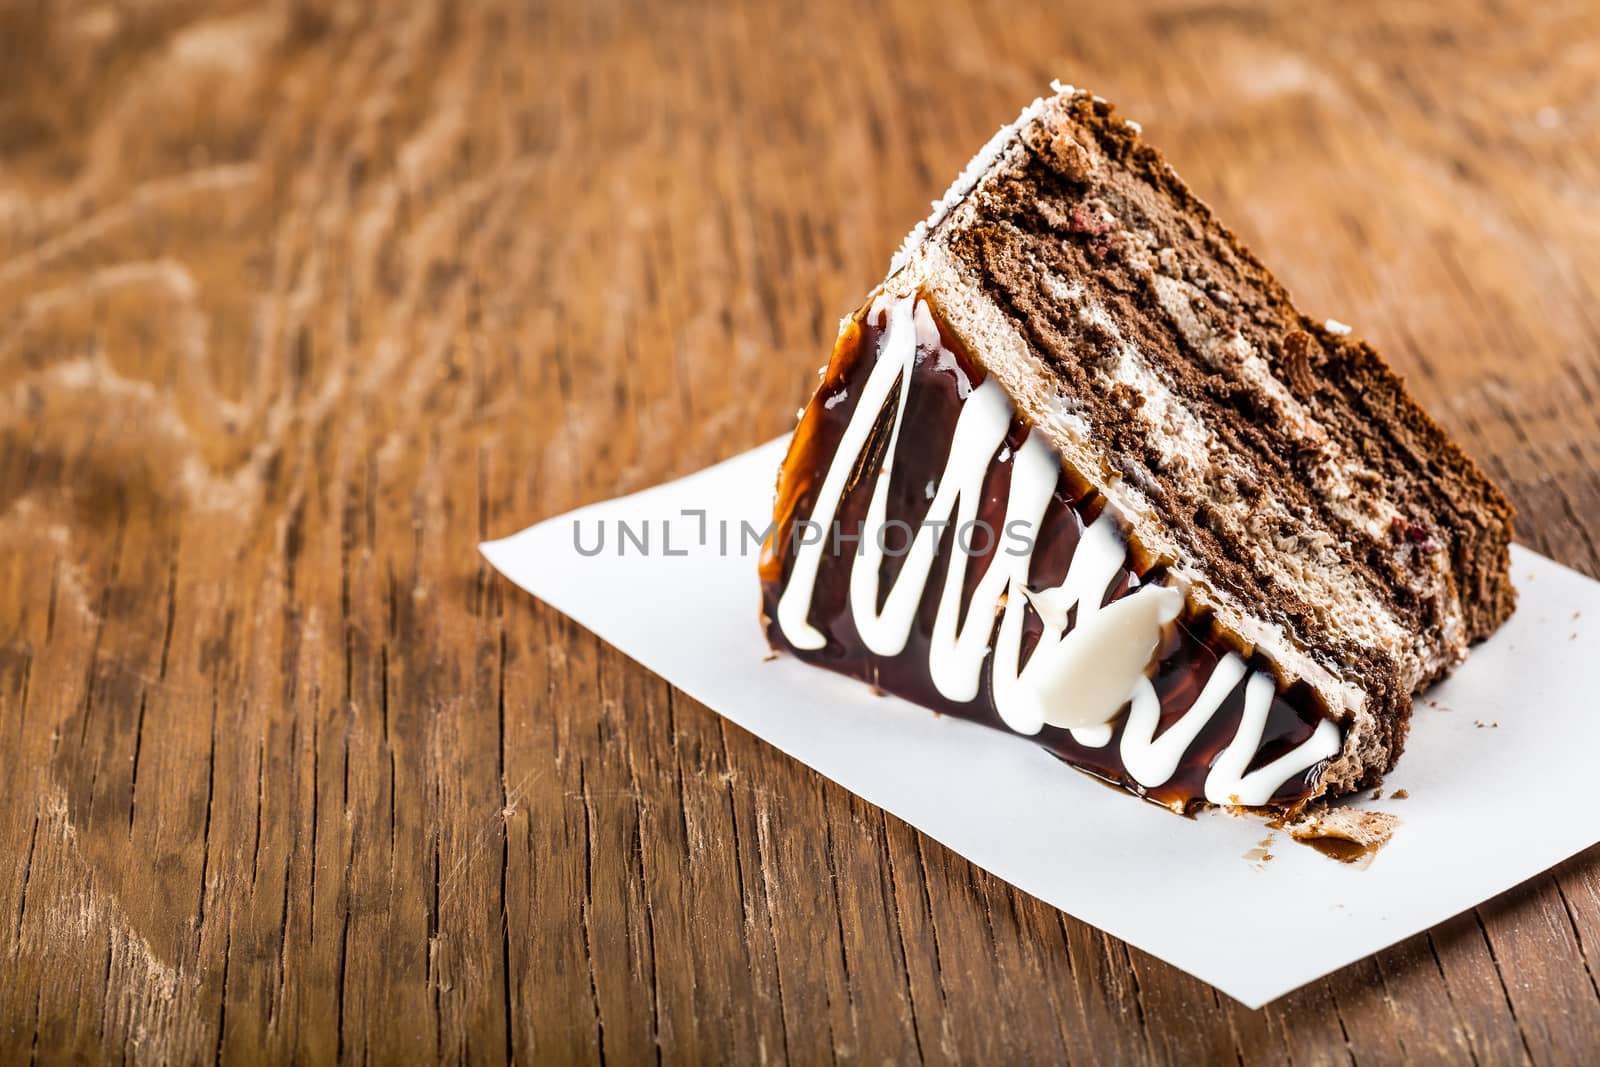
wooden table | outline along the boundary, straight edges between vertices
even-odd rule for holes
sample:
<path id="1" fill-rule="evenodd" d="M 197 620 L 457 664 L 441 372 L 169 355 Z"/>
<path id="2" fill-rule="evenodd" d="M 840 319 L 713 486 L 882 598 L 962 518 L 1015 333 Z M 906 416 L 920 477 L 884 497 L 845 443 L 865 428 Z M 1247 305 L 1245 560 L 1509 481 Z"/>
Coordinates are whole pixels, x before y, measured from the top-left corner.
<path id="1" fill-rule="evenodd" d="M 1518 890 L 1258 1011 L 1023 895 L 746 735 L 486 570 L 474 544 L 571 507 L 688 472 L 785 431 L 843 314 L 879 278 L 898 239 L 998 124 L 1058 75 L 1116 100 L 1313 311 L 1355 323 L 1516 500 L 1525 544 L 1600 576 L 1600 15 L 1591 4 L 1064 3 L 996 18 L 973 7 L 579 3 L 110 4 L 0 1 L 0 1058 L 397 1060 L 1112 1061 L 1572 1060 L 1600 1040 L 1600 852 L 1591 850 Z"/>

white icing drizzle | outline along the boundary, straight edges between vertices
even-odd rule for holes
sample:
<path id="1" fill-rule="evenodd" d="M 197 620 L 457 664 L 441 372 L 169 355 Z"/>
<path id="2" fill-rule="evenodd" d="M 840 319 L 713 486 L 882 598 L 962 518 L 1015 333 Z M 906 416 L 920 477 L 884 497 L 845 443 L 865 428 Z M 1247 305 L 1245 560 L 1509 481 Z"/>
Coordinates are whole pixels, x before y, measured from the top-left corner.
<path id="1" fill-rule="evenodd" d="M 1248 670 L 1236 654 L 1221 661 L 1195 704 L 1157 739 L 1159 700 L 1146 672 L 1165 627 L 1177 618 L 1184 601 L 1179 589 L 1149 584 L 1102 606 L 1106 593 L 1120 575 L 1127 548 L 1111 519 L 1104 516 L 1084 526 L 1063 582 L 1042 591 L 1026 586 L 1033 546 L 1060 473 L 1060 460 L 1044 437 L 1034 430 L 1015 455 L 1000 544 L 961 617 L 967 555 L 958 555 L 947 568 L 930 637 L 929 676 L 937 692 L 953 702 L 966 703 L 978 695 L 996 613 L 1001 616 L 992 663 L 992 698 L 1003 723 L 1020 734 L 1037 734 L 1046 724 L 1070 730 L 1077 744 L 1100 749 L 1110 742 L 1116 713 L 1132 702 L 1119 753 L 1130 776 L 1148 789 L 1170 780 L 1188 747 L 1249 672 L 1242 723 L 1207 775 L 1206 800 L 1222 804 L 1265 804 L 1286 779 L 1339 752 L 1340 732 L 1331 721 L 1321 722 L 1312 737 L 1263 768 L 1245 773 L 1261 743 L 1274 691 L 1272 677 Z M 886 536 L 888 494 L 917 351 L 941 348 L 938 329 L 926 304 L 916 297 L 879 294 L 868 314 L 887 319 L 877 358 L 819 489 L 808 536 L 800 539 L 790 576 L 777 604 L 777 624 L 796 649 L 819 650 L 827 639 L 809 620 L 817 577 L 845 489 L 880 413 L 894 401 L 890 436 L 861 533 L 849 589 L 851 614 L 866 649 L 885 658 L 905 651 L 943 534 L 953 523 L 958 531 L 973 529 L 986 476 L 1012 424 L 1013 406 L 998 380 L 988 376 L 963 402 L 944 470 L 930 486 L 929 503 L 887 596 L 880 588 L 885 548 L 903 544 Z M 1025 665 L 1021 663 L 1021 642 L 1029 603 L 1044 627 Z"/>
<path id="2" fill-rule="evenodd" d="M 1271 676 L 1257 672 L 1247 680 L 1244 710 L 1233 739 L 1213 763 L 1205 783 L 1206 800 L 1212 803 L 1257 806 L 1266 804 L 1274 793 L 1290 776 L 1338 753 L 1341 746 L 1339 730 L 1331 720 L 1323 719 L 1306 741 L 1264 766 L 1245 773 L 1260 746 L 1275 689 Z"/>
<path id="3" fill-rule="evenodd" d="M 1229 654 L 1218 662 L 1201 693 L 1184 717 L 1156 738 L 1160 712 L 1159 700 L 1153 686 L 1147 683 L 1136 691 L 1122 737 L 1119 754 L 1126 769 L 1139 781 L 1166 782 L 1175 773 L 1184 753 L 1227 696 L 1235 689 L 1246 673 L 1245 663 L 1237 655 Z"/>

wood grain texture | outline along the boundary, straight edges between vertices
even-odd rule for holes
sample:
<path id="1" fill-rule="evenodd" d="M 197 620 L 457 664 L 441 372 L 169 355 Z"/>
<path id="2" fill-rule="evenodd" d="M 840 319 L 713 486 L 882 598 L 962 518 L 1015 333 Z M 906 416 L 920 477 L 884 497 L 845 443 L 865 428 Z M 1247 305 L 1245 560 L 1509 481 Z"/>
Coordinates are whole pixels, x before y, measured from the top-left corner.
<path id="1" fill-rule="evenodd" d="M 1590 851 L 1475 911 L 1256 1011 L 1019 893 L 743 733 L 485 570 L 474 544 L 569 508 L 687 472 L 786 430 L 842 315 L 882 274 L 890 250 L 989 132 L 1057 75 L 1115 99 L 1312 310 L 1356 324 L 1515 499 L 1525 543 L 1600 576 L 1600 13 L 1591 4 L 1166 2 L 1041 5 L 995 17 L 974 5 L 506 3 L 228 4 L 0 0 L 0 1061 L 348 1060 L 857 1062 L 1584 1061 L 1600 1041 L 1600 852 Z"/>

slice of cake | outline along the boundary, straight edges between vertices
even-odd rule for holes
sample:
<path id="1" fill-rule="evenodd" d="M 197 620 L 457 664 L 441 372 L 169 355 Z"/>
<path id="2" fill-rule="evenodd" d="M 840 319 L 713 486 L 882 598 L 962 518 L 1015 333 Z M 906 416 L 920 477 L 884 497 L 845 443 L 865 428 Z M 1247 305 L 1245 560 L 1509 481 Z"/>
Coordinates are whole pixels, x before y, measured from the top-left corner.
<path id="1" fill-rule="evenodd" d="M 774 524 L 761 560 L 765 625 L 772 646 L 938 710 L 1028 735 L 1070 764 L 1180 811 L 1202 803 L 1299 810 L 1310 800 L 1374 785 L 1401 754 L 1414 692 L 1447 672 L 1514 608 L 1507 570 L 1512 510 L 1499 492 L 1418 406 L 1375 352 L 1339 324 L 1308 319 L 1276 280 L 1107 103 L 1067 86 L 997 133 L 903 245 L 886 279 L 842 330 L 779 474 Z"/>

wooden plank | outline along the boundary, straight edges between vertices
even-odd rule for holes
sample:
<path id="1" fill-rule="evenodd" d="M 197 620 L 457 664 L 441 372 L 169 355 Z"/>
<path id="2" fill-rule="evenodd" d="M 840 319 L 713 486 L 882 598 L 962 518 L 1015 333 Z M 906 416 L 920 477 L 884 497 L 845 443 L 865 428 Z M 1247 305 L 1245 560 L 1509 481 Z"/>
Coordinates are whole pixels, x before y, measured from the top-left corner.
<path id="1" fill-rule="evenodd" d="M 974 5 L 757 5 L 180 3 L 111 6 L 0 2 L 0 767 L 0 1058 L 111 1060 L 794 1061 L 1583 1061 L 1600 1038 L 1600 850 L 1258 1012 L 1019 893 L 746 735 L 488 573 L 473 545 L 569 507 L 683 473 L 785 431 L 842 314 L 880 275 L 889 250 L 994 127 L 1057 75 L 1117 100 L 1313 310 L 1350 322 L 1380 347 L 1517 502 L 1524 542 L 1600 576 L 1600 127 L 1593 120 L 1592 6 L 1359 2 L 1323 8 L 1188 0 L 989 12 Z"/>

